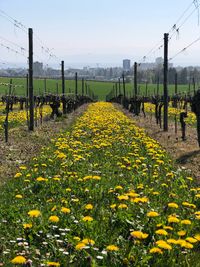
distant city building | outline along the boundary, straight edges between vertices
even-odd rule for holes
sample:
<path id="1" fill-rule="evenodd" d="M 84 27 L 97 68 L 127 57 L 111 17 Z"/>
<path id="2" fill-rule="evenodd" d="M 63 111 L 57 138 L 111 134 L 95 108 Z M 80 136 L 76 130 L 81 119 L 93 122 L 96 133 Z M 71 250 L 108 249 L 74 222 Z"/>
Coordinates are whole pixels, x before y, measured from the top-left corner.
<path id="1" fill-rule="evenodd" d="M 162 57 L 158 57 L 158 59 L 157 57 L 155 61 L 156 65 L 162 65 L 164 63 L 164 59 Z"/>
<path id="2" fill-rule="evenodd" d="M 145 63 L 141 63 L 140 65 L 140 69 L 142 70 L 155 69 L 159 69 L 157 68 L 162 69 L 163 67 L 164 59 L 161 57 L 159 57 L 155 59 L 155 62 Z M 173 63 L 168 63 L 168 68 L 173 68 Z"/>
<path id="3" fill-rule="evenodd" d="M 131 67 L 131 61 L 128 59 L 124 59 L 123 62 L 123 70 L 126 71 L 130 71 Z"/>
<path id="4" fill-rule="evenodd" d="M 33 75 L 37 77 L 40 76 L 44 75 L 43 74 L 43 63 L 37 62 L 37 61 L 33 63 Z"/>

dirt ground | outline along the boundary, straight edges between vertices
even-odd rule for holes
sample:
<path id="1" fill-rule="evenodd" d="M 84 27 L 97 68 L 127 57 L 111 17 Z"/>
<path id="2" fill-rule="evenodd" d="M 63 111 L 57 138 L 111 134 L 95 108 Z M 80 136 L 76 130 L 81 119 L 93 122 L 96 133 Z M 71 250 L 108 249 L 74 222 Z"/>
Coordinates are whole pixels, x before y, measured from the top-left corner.
<path id="1" fill-rule="evenodd" d="M 175 134 L 175 123 L 170 121 L 169 122 L 168 132 L 164 132 L 156 123 L 154 115 L 146 115 L 145 119 L 143 115 L 138 116 L 134 116 L 127 111 L 123 110 L 123 111 L 127 116 L 132 117 L 138 126 L 144 128 L 146 133 L 150 136 L 155 139 L 164 147 L 174 160 L 177 166 L 184 168 L 191 171 L 192 175 L 196 178 L 196 180 L 200 185 L 200 150 L 197 139 L 197 133 L 196 129 L 190 126 L 186 126 L 186 141 L 183 141 L 181 137 L 181 130 L 179 121 L 178 123 L 178 130 Z"/>
<path id="2" fill-rule="evenodd" d="M 74 112 L 70 114 L 68 114 L 66 118 L 61 119 L 53 120 L 46 119 L 43 124 L 35 128 L 33 132 L 29 132 L 27 128 L 23 126 L 15 128 L 9 130 L 9 139 L 7 145 L 5 142 L 3 132 L 0 135 L 0 184 L 4 182 L 15 174 L 19 166 L 23 164 L 27 164 L 31 159 L 40 153 L 41 148 L 49 144 L 51 138 L 54 137 L 73 123 L 75 119 L 83 113 L 87 106 L 88 105 L 83 105 Z"/>

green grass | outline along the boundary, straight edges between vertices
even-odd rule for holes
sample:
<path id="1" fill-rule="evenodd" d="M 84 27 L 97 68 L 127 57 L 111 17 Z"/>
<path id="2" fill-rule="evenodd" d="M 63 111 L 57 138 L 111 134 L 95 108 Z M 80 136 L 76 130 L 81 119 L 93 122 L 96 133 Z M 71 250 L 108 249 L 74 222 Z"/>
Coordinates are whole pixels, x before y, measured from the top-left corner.
<path id="1" fill-rule="evenodd" d="M 174 267 L 185 266 L 199 266 L 200 235 L 199 218 L 200 198 L 199 189 L 188 174 L 174 167 L 170 158 L 157 142 L 149 137 L 121 112 L 108 103 L 96 103 L 89 106 L 86 112 L 65 132 L 56 138 L 31 161 L 29 166 L 20 166 L 18 173 L 1 188 L 0 199 L 0 232 L 1 240 L 0 258 L 3 266 L 10 267 L 20 259 L 15 256 L 24 255 L 23 261 L 29 259 L 33 261 L 33 266 L 105 267 L 110 266 L 114 267 L 127 266 L 147 267 L 170 266 Z"/>
<path id="2" fill-rule="evenodd" d="M 114 86 L 114 82 L 92 81 L 86 81 L 90 88 L 98 98 L 100 100 L 106 100 L 106 95 L 110 93 Z M 47 92 L 56 93 L 57 91 L 57 82 L 58 84 L 58 93 L 61 94 L 62 90 L 61 79 L 58 80 L 54 79 L 47 79 L 46 84 Z M 26 78 L 13 78 L 13 85 L 22 85 L 19 87 L 15 87 L 15 95 L 26 95 Z M 40 94 L 44 93 L 44 79 L 34 79 L 34 90 L 35 94 Z M 9 90 L 7 85 L 2 85 L 1 83 L 9 83 L 10 78 L 0 77 L 0 96 L 2 94 L 8 93 Z M 75 90 L 75 80 L 66 80 L 65 85 L 66 89 L 66 93 L 73 93 Z M 147 92 L 149 96 L 157 92 L 157 84 L 149 84 Z M 126 83 L 126 95 L 130 97 L 134 92 L 132 83 Z M 140 95 L 146 95 L 146 84 L 138 84 L 139 90 L 138 90 Z M 178 85 L 178 93 L 188 93 L 188 85 Z M 170 95 L 174 93 L 174 85 L 169 85 L 169 93 Z M 81 93 L 82 82 L 78 80 L 78 92 Z M 163 85 L 160 85 L 159 94 L 162 94 L 163 90 Z M 121 94 L 123 91 L 121 83 Z"/>

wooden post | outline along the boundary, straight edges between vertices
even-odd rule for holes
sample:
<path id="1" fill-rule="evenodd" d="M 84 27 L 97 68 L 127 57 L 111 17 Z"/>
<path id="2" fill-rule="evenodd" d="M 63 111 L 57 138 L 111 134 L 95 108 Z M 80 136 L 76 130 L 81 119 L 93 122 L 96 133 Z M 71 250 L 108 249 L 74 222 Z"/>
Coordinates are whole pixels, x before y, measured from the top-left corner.
<path id="1" fill-rule="evenodd" d="M 193 91 L 195 95 L 196 87 L 195 78 L 193 76 Z"/>
<path id="2" fill-rule="evenodd" d="M 135 62 L 134 65 L 134 93 L 136 99 L 137 97 L 137 93 L 138 95 L 137 88 L 137 62 Z"/>
<path id="3" fill-rule="evenodd" d="M 58 96 L 59 91 L 58 93 L 59 86 L 57 81 L 56 86 L 56 93 Z"/>
<path id="4" fill-rule="evenodd" d="M 7 144 L 8 140 L 8 119 L 10 108 L 11 93 L 12 89 L 12 79 L 10 79 L 9 88 L 9 93 L 6 104 L 6 117 L 4 122 L 5 136 L 5 141 Z"/>
<path id="5" fill-rule="evenodd" d="M 118 78 L 119 90 L 119 94 L 121 94 L 121 85 L 120 78 Z"/>
<path id="6" fill-rule="evenodd" d="M 84 96 L 84 78 L 82 78 L 82 96 Z"/>
<path id="7" fill-rule="evenodd" d="M 113 86 L 114 89 L 115 87 L 116 97 L 117 99 L 118 95 L 118 91 L 117 84 L 116 82 Z"/>
<path id="8" fill-rule="evenodd" d="M 148 82 L 146 80 L 146 93 L 145 94 L 147 98 L 148 92 Z"/>
<path id="9" fill-rule="evenodd" d="M 126 96 L 126 91 L 125 84 L 124 73 L 122 74 L 123 88 L 123 95 L 125 99 Z"/>
<path id="10" fill-rule="evenodd" d="M 158 73 L 157 82 L 157 97 L 159 94 L 159 86 L 160 82 L 159 75 Z"/>
<path id="11" fill-rule="evenodd" d="M 26 78 L 26 96 L 28 99 L 29 91 L 29 78 L 27 73 Z"/>
<path id="12" fill-rule="evenodd" d="M 63 114 L 65 115 L 67 112 L 66 108 L 65 95 L 65 83 L 64 68 L 64 61 L 61 61 L 61 69 L 62 83 L 62 94 L 63 102 L 62 100 L 63 104 Z"/>
<path id="13" fill-rule="evenodd" d="M 86 97 L 88 94 L 88 87 L 87 83 L 85 83 L 86 93 Z"/>
<path id="14" fill-rule="evenodd" d="M 29 35 L 29 112 L 30 116 L 29 121 L 29 130 L 32 131 L 34 130 L 34 102 L 33 85 L 33 32 L 32 28 L 30 28 L 28 29 Z"/>
<path id="15" fill-rule="evenodd" d="M 78 80 L 77 71 L 75 74 L 75 95 L 77 99 L 78 91 Z"/>
<path id="16" fill-rule="evenodd" d="M 163 82 L 164 96 L 164 114 L 163 127 L 164 131 L 168 131 L 168 38 L 169 34 L 167 33 L 165 33 L 164 36 L 164 78 Z"/>
<path id="17" fill-rule="evenodd" d="M 178 80 L 178 76 L 176 71 L 175 76 L 175 95 L 177 95 L 178 91 L 178 81 L 177 83 Z"/>
<path id="18" fill-rule="evenodd" d="M 44 78 L 44 92 L 46 96 L 46 91 L 47 87 L 46 78 Z"/>

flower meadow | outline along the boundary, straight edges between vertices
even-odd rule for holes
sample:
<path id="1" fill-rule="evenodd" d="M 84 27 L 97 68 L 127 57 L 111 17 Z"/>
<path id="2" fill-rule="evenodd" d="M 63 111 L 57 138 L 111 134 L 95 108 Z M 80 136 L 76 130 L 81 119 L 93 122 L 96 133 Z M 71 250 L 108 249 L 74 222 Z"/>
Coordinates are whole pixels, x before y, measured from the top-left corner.
<path id="1" fill-rule="evenodd" d="M 174 119 L 176 115 L 177 121 L 179 121 L 180 113 L 186 111 L 182 108 L 174 108 L 173 109 L 172 104 L 170 101 L 168 109 L 168 115 L 171 120 L 175 120 Z M 187 113 L 187 118 L 185 118 L 185 123 L 186 121 L 187 125 L 193 126 L 196 125 L 196 117 L 194 113 L 189 110 Z M 151 103 L 145 103 L 145 111 L 150 114 L 154 114 L 155 112 L 155 105 Z"/>
<path id="2" fill-rule="evenodd" d="M 24 125 L 27 121 L 27 119 L 28 111 L 24 110 L 17 110 L 17 105 L 14 105 L 14 110 L 9 112 L 8 120 L 9 124 L 9 127 L 12 128 L 20 125 Z M 3 130 L 3 124 L 5 120 L 6 116 L 5 109 L 5 104 L 4 106 L 1 102 L 0 104 L 0 130 Z M 42 109 L 42 114 L 43 118 L 46 116 L 51 114 L 51 110 L 53 110 L 49 107 L 51 106 L 45 105 L 44 106 Z M 40 118 L 40 111 L 38 107 L 37 109 L 37 113 L 35 108 L 35 119 L 39 120 Z"/>
<path id="3" fill-rule="evenodd" d="M 41 154 L 34 158 L 29 166 L 20 166 L 16 175 L 1 188 L 0 205 L 0 262 L 5 266 L 22 266 L 26 263 L 35 266 L 151 266 L 197 266 L 200 247 L 200 191 L 189 174 L 173 166 L 173 162 L 162 148 L 156 141 L 145 135 L 144 131 L 136 126 L 133 121 L 109 103 L 98 102 L 89 105 L 85 113 L 77 119 L 72 126 L 58 137 L 54 139 L 48 147 L 43 148 Z"/>

